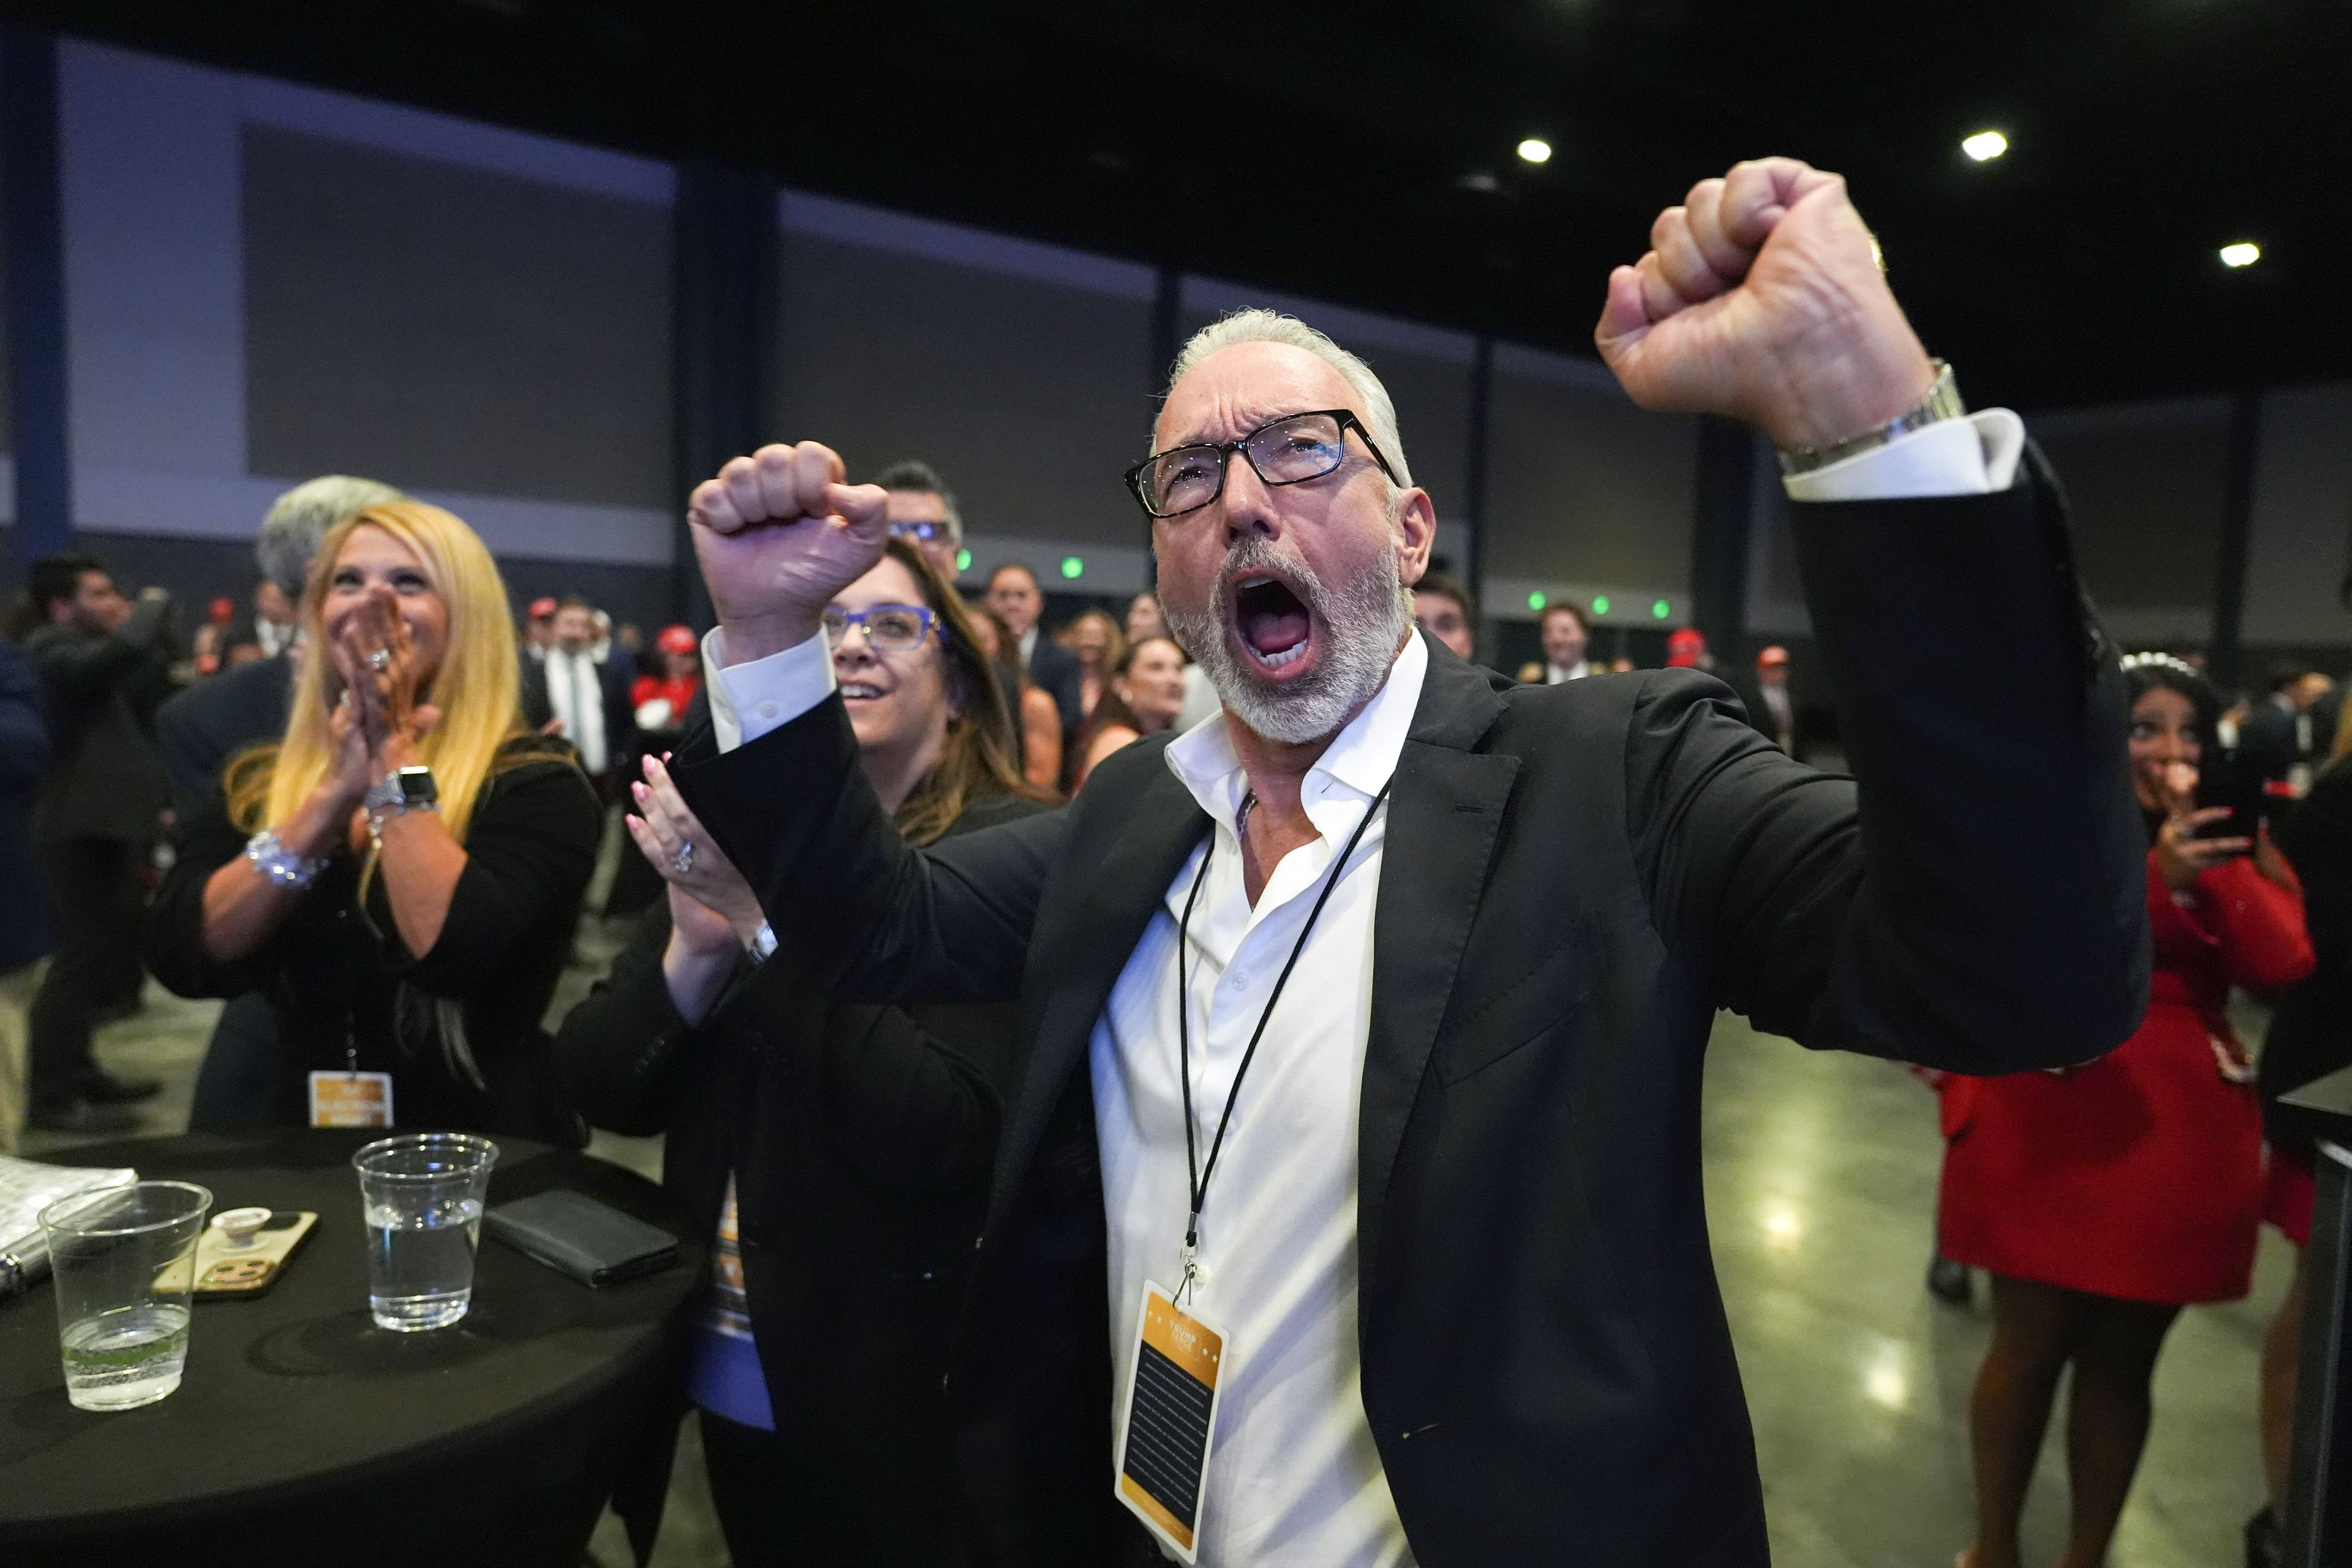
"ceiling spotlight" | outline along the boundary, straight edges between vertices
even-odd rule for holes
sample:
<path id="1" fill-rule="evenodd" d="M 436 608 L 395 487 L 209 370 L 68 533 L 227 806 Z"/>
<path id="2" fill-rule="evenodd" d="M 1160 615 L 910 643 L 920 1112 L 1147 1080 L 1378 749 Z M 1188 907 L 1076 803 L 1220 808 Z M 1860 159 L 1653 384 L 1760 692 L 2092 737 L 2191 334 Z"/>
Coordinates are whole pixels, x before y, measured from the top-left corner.
<path id="1" fill-rule="evenodd" d="M 2251 266 L 2260 259 L 2262 253 L 2259 245 L 2250 241 L 2241 241 L 2223 246 L 2219 252 L 2220 258 L 2225 266 L 2234 268 L 2241 268 Z"/>
<path id="2" fill-rule="evenodd" d="M 1517 155 L 1524 161 L 1532 164 L 1540 164 L 1549 161 L 1552 155 L 1553 149 L 1548 142 L 1539 138 L 1528 137 L 1518 143 L 1517 149 Z"/>
<path id="3" fill-rule="evenodd" d="M 1966 137 L 1961 143 L 1962 151 L 1973 161 L 1983 163 L 1998 159 L 2005 153 L 2010 144 L 2003 132 L 1994 130 L 1984 130 Z"/>

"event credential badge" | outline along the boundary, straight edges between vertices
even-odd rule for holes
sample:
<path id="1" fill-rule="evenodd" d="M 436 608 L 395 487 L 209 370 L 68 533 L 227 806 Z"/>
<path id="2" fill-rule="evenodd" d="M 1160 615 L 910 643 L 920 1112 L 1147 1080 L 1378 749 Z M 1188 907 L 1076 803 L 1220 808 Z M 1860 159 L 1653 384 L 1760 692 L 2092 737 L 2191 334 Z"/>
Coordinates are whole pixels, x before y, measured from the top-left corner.
<path id="1" fill-rule="evenodd" d="M 1225 1336 L 1174 1304 L 1167 1291 L 1147 1280 L 1131 1363 L 1130 1390 L 1120 1437 L 1114 1489 L 1118 1498 L 1187 1564 L 1196 1562 L 1198 1522 L 1202 1514 Z"/>
<path id="2" fill-rule="evenodd" d="M 391 1074 L 384 1072 L 350 1071 L 313 1071 L 309 1074 L 310 1123 L 312 1127 L 388 1128 L 393 1125 L 393 1089 Z"/>

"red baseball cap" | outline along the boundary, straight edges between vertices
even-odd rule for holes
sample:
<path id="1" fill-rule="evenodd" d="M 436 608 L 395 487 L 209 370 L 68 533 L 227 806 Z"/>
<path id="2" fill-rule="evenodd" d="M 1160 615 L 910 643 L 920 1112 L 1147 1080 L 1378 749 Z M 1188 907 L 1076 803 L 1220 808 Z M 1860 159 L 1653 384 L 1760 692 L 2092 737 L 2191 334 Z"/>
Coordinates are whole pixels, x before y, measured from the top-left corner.
<path id="1" fill-rule="evenodd" d="M 1694 668 L 1706 650 L 1706 642 L 1703 633 L 1693 627 L 1682 627 L 1671 633 L 1668 639 L 1666 665 L 1670 668 Z"/>
<path id="2" fill-rule="evenodd" d="M 552 617 L 558 610 L 558 602 L 553 596 L 541 596 L 530 602 L 527 610 L 527 619 L 535 621 Z"/>
<path id="3" fill-rule="evenodd" d="M 690 627 L 680 623 L 665 628 L 657 635 L 656 643 L 657 649 L 666 653 L 688 654 L 695 652 L 699 645 Z"/>

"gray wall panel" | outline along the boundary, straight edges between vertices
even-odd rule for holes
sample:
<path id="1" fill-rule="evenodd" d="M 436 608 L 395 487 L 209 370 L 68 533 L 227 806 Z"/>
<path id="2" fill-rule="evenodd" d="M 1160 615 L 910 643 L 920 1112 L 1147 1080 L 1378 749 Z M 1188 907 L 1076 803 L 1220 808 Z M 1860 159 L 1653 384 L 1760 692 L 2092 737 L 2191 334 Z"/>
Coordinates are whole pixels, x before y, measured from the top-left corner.
<path id="1" fill-rule="evenodd" d="M 2070 500 L 2079 561 L 2086 584 L 2098 603 L 2120 610 L 2211 606 L 2221 526 L 2228 501 L 2230 440 L 2228 403 L 2219 398 L 2175 404 L 2124 406 L 2028 416 L 2027 428 L 2053 462 Z"/>
<path id="2" fill-rule="evenodd" d="M 1486 570 L 1494 575 L 1686 590 L 1691 563 L 1697 426 L 1688 418 L 1647 414 L 1619 395 L 1534 375 L 1498 371 L 1493 394 Z"/>
<path id="3" fill-rule="evenodd" d="M 787 231 L 782 239 L 776 400 L 780 439 L 821 439 L 840 451 L 855 480 L 901 457 L 929 460 L 957 492 L 968 532 L 1139 547 L 1147 539 L 1142 515 L 1119 482 L 1120 471 L 1144 455 L 1152 405 L 1147 388 L 1150 305 L 1138 300 L 939 259 Z"/>
<path id="4" fill-rule="evenodd" d="M 243 132 L 248 471 L 271 475 L 356 470 L 414 487 L 627 505 L 667 505 L 670 440 L 671 269 L 668 207 L 252 123 Z"/>

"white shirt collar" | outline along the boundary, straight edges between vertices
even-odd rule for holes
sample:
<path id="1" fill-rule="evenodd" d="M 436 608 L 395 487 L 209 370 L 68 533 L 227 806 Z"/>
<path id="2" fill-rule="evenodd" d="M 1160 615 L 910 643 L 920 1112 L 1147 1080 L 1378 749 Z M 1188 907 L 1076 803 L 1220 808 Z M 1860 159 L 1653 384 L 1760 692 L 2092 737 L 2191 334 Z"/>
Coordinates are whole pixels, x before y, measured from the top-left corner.
<path id="1" fill-rule="evenodd" d="M 1428 668 L 1428 652 L 1418 631 L 1407 638 L 1380 690 L 1339 732 L 1309 770 L 1300 794 L 1310 820 L 1335 789 L 1345 792 L 1358 805 L 1370 801 L 1395 772 L 1416 710 Z M 1222 710 L 1170 743 L 1164 754 L 1169 767 L 1212 819 L 1232 829 L 1249 784 L 1228 732 L 1229 719 Z"/>

